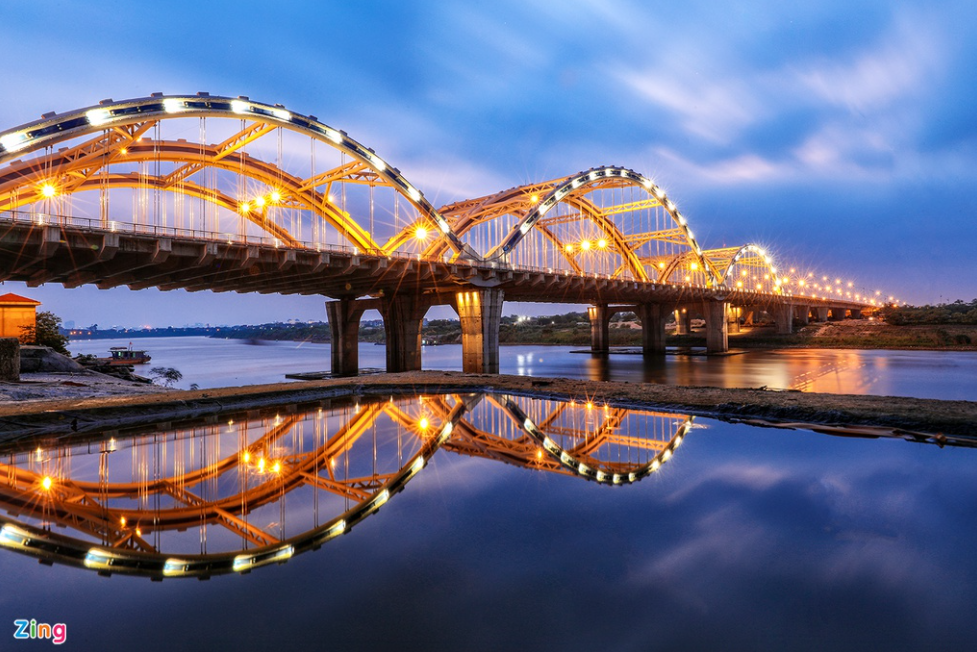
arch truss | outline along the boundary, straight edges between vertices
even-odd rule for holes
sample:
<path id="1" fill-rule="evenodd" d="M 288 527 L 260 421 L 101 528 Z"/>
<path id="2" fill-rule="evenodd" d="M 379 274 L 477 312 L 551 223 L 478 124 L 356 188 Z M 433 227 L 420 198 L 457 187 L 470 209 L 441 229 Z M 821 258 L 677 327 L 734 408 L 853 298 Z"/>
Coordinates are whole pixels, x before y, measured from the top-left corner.
<path id="1" fill-rule="evenodd" d="M 435 240 L 458 255 L 464 249 L 443 218 L 412 183 L 376 153 L 338 129 L 276 105 L 200 93 L 194 96 L 154 96 L 121 102 L 107 100 L 94 107 L 44 117 L 40 120 L 0 133 L 0 210 L 26 214 L 37 221 L 68 221 L 118 229 L 172 231 L 196 237 L 239 238 L 249 235 L 293 247 L 351 247 L 376 254 L 412 253 Z M 417 242 L 418 224 L 426 236 Z"/>
<path id="2" fill-rule="evenodd" d="M 634 171 L 619 167 L 600 167 L 552 181 L 509 189 L 496 194 L 445 206 L 441 210 L 459 237 L 487 260 L 504 262 L 512 266 L 563 270 L 577 274 L 597 274 L 620 279 L 711 286 L 715 280 L 687 221 L 661 187 Z M 425 253 L 436 256 L 444 253 L 444 245 L 430 247 Z"/>
<path id="3" fill-rule="evenodd" d="M 773 258 L 767 250 L 757 244 L 748 244 L 742 246 L 708 250 L 704 254 L 720 280 L 720 284 L 734 291 L 768 294 L 787 294 L 786 278 L 781 278 Z"/>

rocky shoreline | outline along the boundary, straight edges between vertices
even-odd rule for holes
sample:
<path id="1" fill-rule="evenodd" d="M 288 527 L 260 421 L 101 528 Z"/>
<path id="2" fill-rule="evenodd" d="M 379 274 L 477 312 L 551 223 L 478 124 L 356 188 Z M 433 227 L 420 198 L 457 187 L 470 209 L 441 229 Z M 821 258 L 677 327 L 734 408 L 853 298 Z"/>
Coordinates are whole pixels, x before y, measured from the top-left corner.
<path id="1" fill-rule="evenodd" d="M 428 393 L 493 391 L 658 409 L 737 422 L 865 436 L 927 437 L 936 441 L 948 437 L 977 440 L 977 402 L 859 395 L 822 394 L 756 389 L 728 389 L 501 375 L 466 374 L 459 372 L 421 371 L 302 382 L 184 391 L 144 385 L 123 387 L 98 379 L 84 388 L 85 378 L 77 373 L 69 380 L 46 381 L 48 396 L 11 400 L 8 384 L 0 384 L 0 441 L 53 436 L 63 433 L 127 427 L 282 404 L 308 402 L 353 395 L 382 396 L 406 392 Z"/>

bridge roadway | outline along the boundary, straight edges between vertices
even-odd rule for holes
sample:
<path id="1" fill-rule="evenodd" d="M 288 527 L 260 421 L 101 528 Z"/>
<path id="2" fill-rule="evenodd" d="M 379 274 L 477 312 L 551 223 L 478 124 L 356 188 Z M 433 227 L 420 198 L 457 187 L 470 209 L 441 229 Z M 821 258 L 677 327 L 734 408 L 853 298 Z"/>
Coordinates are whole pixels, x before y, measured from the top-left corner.
<path id="1" fill-rule="evenodd" d="M 56 282 L 70 288 L 89 283 L 103 289 L 124 285 L 134 289 L 149 288 L 320 295 L 335 299 L 326 303 L 332 338 L 332 370 L 348 376 L 358 372 L 357 346 L 360 317 L 367 309 L 379 309 L 386 327 L 388 372 L 421 369 L 421 326 L 427 310 L 434 305 L 451 305 L 459 315 L 462 328 L 463 370 L 475 373 L 498 373 L 499 365 L 498 337 L 503 301 L 589 304 L 593 352 L 607 352 L 609 319 L 617 312 L 633 311 L 643 325 L 643 350 L 646 355 L 665 354 L 665 323 L 674 311 L 680 333 L 687 331 L 694 316 L 705 318 L 709 354 L 728 351 L 728 332 L 764 310 L 775 319 L 779 333 L 790 333 L 794 321 L 858 318 L 868 308 L 864 303 L 683 284 L 645 282 L 547 269 L 510 267 L 502 263 L 461 258 L 451 262 L 402 254 L 378 255 L 338 246 L 321 249 L 286 247 L 269 237 L 230 239 L 218 234 L 127 224 L 120 231 L 102 227 L 97 221 L 61 217 L 52 225 L 50 217 L 8 211 L 0 214 L 0 280 L 24 281 L 31 286 Z"/>

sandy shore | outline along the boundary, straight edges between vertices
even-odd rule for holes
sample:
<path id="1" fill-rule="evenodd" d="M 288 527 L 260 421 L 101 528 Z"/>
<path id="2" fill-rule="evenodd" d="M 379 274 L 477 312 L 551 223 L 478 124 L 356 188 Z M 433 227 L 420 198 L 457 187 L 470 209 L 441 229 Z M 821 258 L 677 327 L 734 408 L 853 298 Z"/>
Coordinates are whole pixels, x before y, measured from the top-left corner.
<path id="1" fill-rule="evenodd" d="M 20 389 L 0 384 L 0 396 L 11 396 L 15 391 L 36 392 L 31 398 L 3 398 L 0 402 L 0 440 L 53 435 L 66 430 L 70 422 L 74 431 L 123 427 L 285 403 L 306 402 L 354 394 L 381 396 L 407 391 L 425 393 L 441 391 L 501 391 L 653 408 L 732 421 L 757 422 L 784 427 L 802 427 L 872 434 L 874 428 L 893 434 L 947 435 L 977 438 L 977 406 L 976 402 L 856 395 L 843 395 L 740 389 L 698 388 L 624 382 L 606 382 L 499 375 L 466 374 L 458 372 L 422 371 L 303 382 L 185 391 L 149 386 L 120 385 L 100 379 L 85 379 L 79 373 L 69 378 L 50 374 Z"/>
<path id="2" fill-rule="evenodd" d="M 174 391 L 158 385 L 131 382 L 92 371 L 29 373 L 21 374 L 21 383 L 0 382 L 0 406 L 5 407 L 15 403 L 64 400 L 75 401 L 91 398 L 153 394 Z"/>

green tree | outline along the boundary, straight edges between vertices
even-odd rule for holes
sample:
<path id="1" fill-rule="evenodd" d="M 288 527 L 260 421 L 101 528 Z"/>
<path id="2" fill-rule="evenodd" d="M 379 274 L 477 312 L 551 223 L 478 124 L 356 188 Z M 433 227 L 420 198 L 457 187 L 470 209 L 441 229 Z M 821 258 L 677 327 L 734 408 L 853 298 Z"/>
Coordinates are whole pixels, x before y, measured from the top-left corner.
<path id="1" fill-rule="evenodd" d="M 70 339 L 61 333 L 62 319 L 49 311 L 41 311 L 36 314 L 35 326 L 28 326 L 22 327 L 21 342 L 25 344 L 34 344 L 49 347 L 53 350 L 64 355 L 70 355 L 66 345 Z"/>

